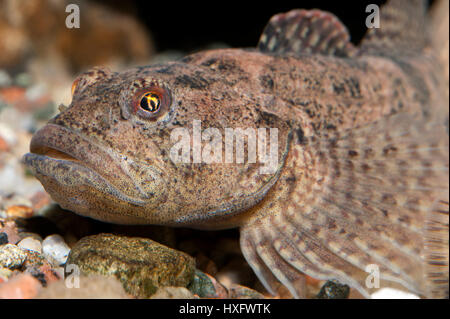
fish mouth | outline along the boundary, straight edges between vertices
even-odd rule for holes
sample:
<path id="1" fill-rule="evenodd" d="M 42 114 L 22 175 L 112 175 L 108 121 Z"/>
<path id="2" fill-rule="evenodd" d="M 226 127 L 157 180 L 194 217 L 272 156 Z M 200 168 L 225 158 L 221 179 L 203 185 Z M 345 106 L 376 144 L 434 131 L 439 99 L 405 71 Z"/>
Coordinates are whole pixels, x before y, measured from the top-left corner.
<path id="1" fill-rule="evenodd" d="M 30 144 L 30 153 L 25 154 L 23 158 L 24 163 L 42 183 L 46 189 L 46 181 L 52 179 L 61 187 L 73 187 L 87 186 L 103 193 L 108 194 L 119 200 L 143 207 L 151 197 L 140 189 L 135 183 L 127 170 L 126 163 L 121 162 L 121 156 L 81 135 L 71 129 L 55 124 L 48 124 L 35 133 Z"/>

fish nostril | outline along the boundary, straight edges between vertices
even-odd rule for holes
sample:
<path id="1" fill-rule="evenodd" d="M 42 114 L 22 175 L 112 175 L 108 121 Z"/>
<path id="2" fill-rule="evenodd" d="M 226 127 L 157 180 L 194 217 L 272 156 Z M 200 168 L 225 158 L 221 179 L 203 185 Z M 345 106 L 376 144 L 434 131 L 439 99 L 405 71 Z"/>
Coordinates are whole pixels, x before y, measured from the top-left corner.
<path id="1" fill-rule="evenodd" d="M 68 109 L 68 106 L 65 105 L 61 103 L 58 107 L 59 112 L 63 112 Z"/>

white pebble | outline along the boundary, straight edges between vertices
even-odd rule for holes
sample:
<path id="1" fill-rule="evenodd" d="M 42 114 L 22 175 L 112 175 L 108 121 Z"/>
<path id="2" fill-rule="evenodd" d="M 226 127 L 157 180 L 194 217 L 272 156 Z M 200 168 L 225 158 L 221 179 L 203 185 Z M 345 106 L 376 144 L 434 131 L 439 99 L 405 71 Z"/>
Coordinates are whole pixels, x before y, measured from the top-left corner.
<path id="1" fill-rule="evenodd" d="M 420 297 L 414 294 L 399 290 L 392 288 L 382 288 L 371 295 L 372 300 L 373 299 L 420 299 Z"/>
<path id="2" fill-rule="evenodd" d="M 10 85 L 11 85 L 12 81 L 11 78 L 8 73 L 3 70 L 0 70 L 0 87 L 6 87 Z"/>
<path id="3" fill-rule="evenodd" d="M 70 248 L 65 242 L 63 238 L 60 235 L 56 234 L 52 235 L 46 237 L 42 243 L 42 250 L 45 257 L 51 260 L 53 260 L 59 265 L 63 265 L 66 261 L 70 252 Z"/>
<path id="4" fill-rule="evenodd" d="M 42 251 L 42 245 L 40 241 L 35 238 L 31 237 L 27 237 L 23 239 L 17 244 L 20 248 L 38 252 L 39 253 L 43 252 Z"/>

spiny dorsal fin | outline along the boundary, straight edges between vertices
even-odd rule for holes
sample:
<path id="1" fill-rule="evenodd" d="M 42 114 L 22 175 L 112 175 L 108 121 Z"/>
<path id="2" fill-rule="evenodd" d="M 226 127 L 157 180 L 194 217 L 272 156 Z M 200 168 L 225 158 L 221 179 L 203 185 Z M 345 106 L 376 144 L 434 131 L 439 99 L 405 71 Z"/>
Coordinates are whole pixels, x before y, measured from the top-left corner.
<path id="1" fill-rule="evenodd" d="M 286 13 L 278 14 L 271 18 L 259 40 L 258 49 L 263 52 L 279 53 L 316 54 L 343 56 L 352 56 L 355 50 L 353 46 L 350 42 L 350 36 L 345 26 L 339 21 L 337 17 L 330 13 L 317 10 L 293 10 Z"/>
<path id="2" fill-rule="evenodd" d="M 389 2 L 380 9 L 380 28 L 370 28 L 361 43 L 360 50 L 360 54 L 368 53 L 378 55 L 403 55 L 406 53 L 420 52 L 427 44 L 427 40 L 425 28 L 426 8 L 426 0 L 395 0 Z"/>

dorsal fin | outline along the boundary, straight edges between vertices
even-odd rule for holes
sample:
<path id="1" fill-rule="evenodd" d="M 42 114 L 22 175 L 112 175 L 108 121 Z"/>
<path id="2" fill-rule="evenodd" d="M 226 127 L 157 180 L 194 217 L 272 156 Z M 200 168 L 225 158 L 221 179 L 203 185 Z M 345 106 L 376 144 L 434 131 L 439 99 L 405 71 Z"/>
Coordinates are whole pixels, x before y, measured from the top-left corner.
<path id="1" fill-rule="evenodd" d="M 279 53 L 308 54 L 317 54 L 343 56 L 351 56 L 356 51 L 350 41 L 350 36 L 345 26 L 331 13 L 318 10 L 297 10 L 299 9 L 276 15 L 271 18 L 259 40 L 258 49 L 263 52 Z"/>
<path id="2" fill-rule="evenodd" d="M 427 45 L 427 41 L 425 25 L 426 13 L 426 0 L 390 0 L 380 9 L 380 23 L 379 28 L 373 28 L 369 29 L 361 43 L 359 55 L 367 53 L 377 55 L 403 55 L 409 52 L 419 52 Z"/>

